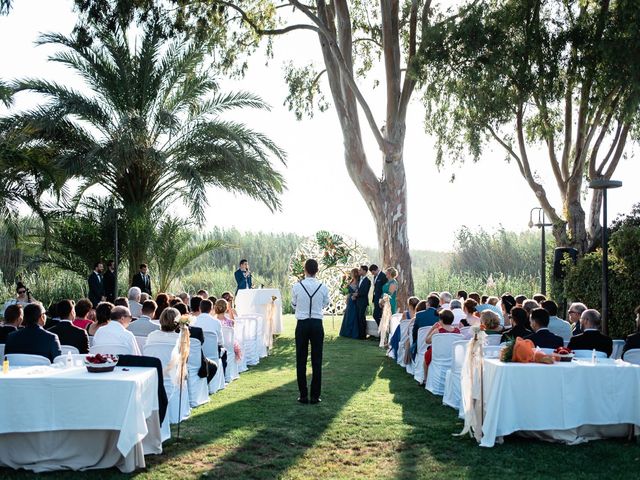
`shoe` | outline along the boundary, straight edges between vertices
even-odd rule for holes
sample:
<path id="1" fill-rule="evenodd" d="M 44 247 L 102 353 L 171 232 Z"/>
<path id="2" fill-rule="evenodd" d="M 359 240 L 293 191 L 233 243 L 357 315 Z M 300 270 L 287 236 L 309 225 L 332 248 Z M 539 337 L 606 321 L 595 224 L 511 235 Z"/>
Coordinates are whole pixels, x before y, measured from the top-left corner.
<path id="1" fill-rule="evenodd" d="M 317 404 L 321 402 L 322 401 L 321 398 L 311 398 L 310 403 L 313 404 Z"/>
<path id="2" fill-rule="evenodd" d="M 296 400 L 300 403 L 303 404 L 307 404 L 309 403 L 309 399 L 306 397 L 300 397 Z"/>

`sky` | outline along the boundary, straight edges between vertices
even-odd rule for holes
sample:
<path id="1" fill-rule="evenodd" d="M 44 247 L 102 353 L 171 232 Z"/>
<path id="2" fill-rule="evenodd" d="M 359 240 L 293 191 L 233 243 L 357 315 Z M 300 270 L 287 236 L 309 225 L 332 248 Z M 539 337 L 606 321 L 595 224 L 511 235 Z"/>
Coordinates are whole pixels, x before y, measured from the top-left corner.
<path id="1" fill-rule="evenodd" d="M 374 222 L 363 200 L 349 178 L 344 161 L 342 136 L 335 111 L 317 112 L 313 118 L 300 121 L 282 104 L 289 90 L 284 82 L 283 66 L 291 60 L 300 65 L 311 62 L 321 66 L 321 56 L 317 37 L 313 32 L 297 31 L 277 39 L 274 44 L 275 57 L 266 64 L 266 57 L 259 54 L 251 58 L 246 76 L 240 80 L 220 79 L 221 90 L 247 90 L 259 95 L 273 107 L 270 112 L 243 111 L 228 117 L 266 134 L 287 152 L 287 165 L 277 167 L 285 177 L 289 189 L 281 197 L 282 211 L 273 213 L 261 203 L 214 188 L 209 188 L 206 221 L 209 227 L 236 228 L 243 231 L 286 232 L 311 235 L 322 229 L 348 236 L 366 246 L 377 247 Z M 513 163 L 506 163 L 503 149 L 489 145 L 480 161 L 446 166 L 440 170 L 435 165 L 434 140 L 424 133 L 424 111 L 415 93 L 408 115 L 404 157 L 408 192 L 408 230 L 411 249 L 452 251 L 456 231 L 463 225 L 493 231 L 500 227 L 515 231 L 526 231 L 531 209 L 540 205 Z M 54 49 L 49 46 L 36 47 L 33 43 L 41 32 L 69 33 L 76 23 L 71 0 L 17 0 L 10 14 L 0 18 L 0 76 L 4 81 L 16 78 L 41 77 L 76 86 L 80 83 L 64 67 L 47 62 L 47 57 Z M 626 212 L 639 201 L 638 188 L 640 165 L 628 143 L 628 158 L 622 160 L 614 177 L 623 181 L 623 187 L 609 193 L 609 219 Z M 368 89 L 369 82 L 361 82 L 377 121 L 381 124 L 384 118 L 384 88 Z M 376 172 L 381 172 L 381 158 L 371 134 L 367 131 L 364 136 L 370 163 Z M 541 178 L 552 179 L 543 150 L 531 150 Z M 34 95 L 20 94 L 13 108 L 22 109 L 34 106 L 38 99 Z M 549 195 L 557 209 L 561 210 L 557 196 Z M 555 184 L 549 184 L 547 190 L 552 191 Z M 325 87 L 327 99 L 331 95 Z M 455 173 L 455 182 L 449 181 Z"/>

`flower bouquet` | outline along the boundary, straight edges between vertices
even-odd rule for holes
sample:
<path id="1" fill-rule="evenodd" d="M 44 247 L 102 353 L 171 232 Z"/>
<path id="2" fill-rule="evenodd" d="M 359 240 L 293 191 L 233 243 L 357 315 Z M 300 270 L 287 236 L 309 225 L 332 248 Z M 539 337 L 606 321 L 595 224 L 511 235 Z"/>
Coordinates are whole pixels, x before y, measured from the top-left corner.
<path id="1" fill-rule="evenodd" d="M 555 361 L 562 362 L 571 362 L 575 355 L 573 351 L 566 347 L 562 346 L 555 349 L 552 355 Z"/>
<path id="2" fill-rule="evenodd" d="M 108 372 L 113 371 L 118 361 L 118 357 L 114 355 L 108 354 L 101 354 L 99 353 L 95 355 L 86 355 L 84 362 L 88 372 L 95 373 Z"/>

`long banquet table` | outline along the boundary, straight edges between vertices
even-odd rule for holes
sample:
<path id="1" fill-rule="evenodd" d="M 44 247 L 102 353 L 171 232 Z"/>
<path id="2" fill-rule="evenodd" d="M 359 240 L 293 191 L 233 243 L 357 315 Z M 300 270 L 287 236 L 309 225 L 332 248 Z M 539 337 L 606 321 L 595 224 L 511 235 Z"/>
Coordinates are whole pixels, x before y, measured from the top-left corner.
<path id="1" fill-rule="evenodd" d="M 118 367 L 111 373 L 88 373 L 84 367 L 59 368 L 35 366 L 20 368 L 13 368 L 6 374 L 0 374 L 0 466 L 25 469 L 40 472 L 65 469 L 80 470 L 117 467 L 124 473 L 145 467 L 144 454 L 161 454 L 162 447 L 158 409 L 157 373 L 154 368 Z"/>
<path id="2" fill-rule="evenodd" d="M 595 364 L 590 361 L 576 361 L 549 365 L 537 364 L 505 363 L 495 359 L 485 359 L 483 376 L 485 412 L 480 446 L 491 447 L 504 436 L 518 431 L 532 437 L 574 444 L 593 439 L 627 434 L 631 425 L 635 426 L 635 433 L 640 432 L 640 367 L 618 360 L 601 360 Z"/>

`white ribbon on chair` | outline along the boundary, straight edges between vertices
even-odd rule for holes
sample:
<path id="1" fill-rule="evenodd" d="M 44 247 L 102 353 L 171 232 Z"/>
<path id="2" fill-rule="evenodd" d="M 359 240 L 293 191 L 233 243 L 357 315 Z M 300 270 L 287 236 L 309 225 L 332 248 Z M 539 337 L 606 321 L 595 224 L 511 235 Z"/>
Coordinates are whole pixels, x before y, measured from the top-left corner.
<path id="1" fill-rule="evenodd" d="M 266 343 L 267 349 L 271 350 L 273 346 L 273 338 L 274 324 L 275 320 L 274 319 L 276 311 L 276 303 L 277 297 L 273 296 L 272 297 L 271 303 L 267 304 L 266 311 L 266 322 L 264 336 Z"/>
<path id="2" fill-rule="evenodd" d="M 466 357 L 461 374 L 461 382 L 462 402 L 465 415 L 465 420 L 463 429 L 458 435 L 464 435 L 468 433 L 473 436 L 479 442 L 481 441 L 484 410 L 483 385 L 483 345 L 485 340 L 486 334 L 477 327 L 473 327 L 474 334 L 469 343 L 467 350 Z"/>
<path id="3" fill-rule="evenodd" d="M 390 297 L 386 293 L 380 301 L 383 310 L 380 323 L 378 330 L 380 340 L 378 345 L 383 348 L 386 348 L 388 343 L 388 337 L 390 325 L 390 322 L 392 314 L 390 304 Z"/>

